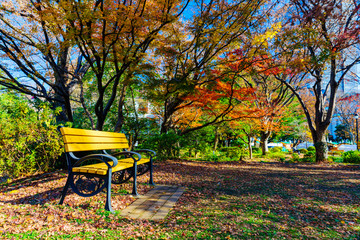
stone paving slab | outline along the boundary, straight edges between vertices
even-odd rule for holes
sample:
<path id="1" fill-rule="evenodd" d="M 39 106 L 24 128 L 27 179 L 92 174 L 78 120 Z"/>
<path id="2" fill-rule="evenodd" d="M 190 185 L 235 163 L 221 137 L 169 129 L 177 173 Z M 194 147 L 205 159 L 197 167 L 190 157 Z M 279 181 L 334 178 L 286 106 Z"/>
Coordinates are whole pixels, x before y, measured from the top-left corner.
<path id="1" fill-rule="evenodd" d="M 128 207 L 121 211 L 120 215 L 126 217 L 137 219 L 160 220 L 164 219 L 173 206 L 174 206 L 179 198 L 183 193 L 185 189 L 183 187 L 162 185 L 157 185 L 156 187 L 144 195 L 142 195 L 130 205 Z"/>

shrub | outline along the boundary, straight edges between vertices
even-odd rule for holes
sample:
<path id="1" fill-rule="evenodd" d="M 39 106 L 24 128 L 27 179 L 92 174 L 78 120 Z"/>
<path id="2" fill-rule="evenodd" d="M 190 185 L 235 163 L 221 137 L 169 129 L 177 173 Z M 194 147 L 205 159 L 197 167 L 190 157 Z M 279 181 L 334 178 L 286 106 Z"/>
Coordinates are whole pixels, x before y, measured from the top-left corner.
<path id="1" fill-rule="evenodd" d="M 299 149 L 299 152 L 303 154 L 305 154 L 309 151 L 306 149 Z"/>
<path id="2" fill-rule="evenodd" d="M 282 147 L 279 147 L 277 146 L 272 148 L 271 147 L 270 152 L 275 152 L 273 153 L 278 152 L 282 152 Z"/>
<path id="3" fill-rule="evenodd" d="M 307 151 L 304 156 L 301 160 L 303 162 L 315 162 L 316 160 L 316 152 L 314 151 Z"/>
<path id="4" fill-rule="evenodd" d="M 205 159 L 203 160 L 209 161 L 216 162 L 231 161 L 232 159 L 228 157 L 226 153 L 224 152 L 217 151 L 209 153 L 205 156 Z"/>
<path id="5" fill-rule="evenodd" d="M 315 147 L 313 146 L 311 146 L 307 148 L 307 151 L 316 151 Z"/>
<path id="6" fill-rule="evenodd" d="M 248 151 L 249 150 L 245 148 L 233 147 L 224 147 L 219 150 L 222 152 L 224 152 L 226 157 L 228 158 L 236 161 L 241 160 L 241 159 L 249 154 Z"/>
<path id="7" fill-rule="evenodd" d="M 169 132 L 161 134 L 152 135 L 145 139 L 145 141 L 141 144 L 141 148 L 146 148 L 155 150 L 157 153 L 157 159 L 162 160 L 174 158 L 179 158 L 180 152 L 180 146 L 181 136 L 172 131 L 169 131 Z"/>
<path id="8" fill-rule="evenodd" d="M 331 162 L 339 163 L 343 163 L 343 161 L 342 157 L 333 156 L 329 156 L 328 161 Z"/>
<path id="9" fill-rule="evenodd" d="M 342 155 L 343 162 L 346 163 L 360 163 L 360 152 L 358 151 L 347 151 L 349 152 L 344 152 Z"/>
<path id="10" fill-rule="evenodd" d="M 286 153 L 282 152 L 271 152 L 267 155 L 267 159 L 268 158 L 274 159 L 279 161 L 284 162 L 286 158 Z"/>
<path id="11" fill-rule="evenodd" d="M 16 95 L 12 93 L 4 93 L 0 95 L 0 144 L 2 147 L 0 151 L 0 174 L 12 177 L 17 177 L 21 175 L 30 174 L 39 171 L 49 171 L 54 169 L 57 162 L 57 158 L 62 152 L 62 146 L 60 138 L 55 126 L 51 125 L 54 113 L 46 103 L 31 101 L 20 95 Z"/>
<path id="12" fill-rule="evenodd" d="M 257 147 L 253 147 L 252 149 L 253 153 L 261 153 L 261 149 Z"/>
<path id="13" fill-rule="evenodd" d="M 300 161 L 300 156 L 296 153 L 292 153 L 292 159 L 295 163 L 296 162 Z"/>

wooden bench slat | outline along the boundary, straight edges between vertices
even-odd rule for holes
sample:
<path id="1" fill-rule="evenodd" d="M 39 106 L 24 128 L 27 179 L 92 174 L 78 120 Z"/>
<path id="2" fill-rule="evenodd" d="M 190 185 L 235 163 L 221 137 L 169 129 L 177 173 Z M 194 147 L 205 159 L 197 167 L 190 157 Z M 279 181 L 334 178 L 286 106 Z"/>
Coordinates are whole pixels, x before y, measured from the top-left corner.
<path id="1" fill-rule="evenodd" d="M 107 166 L 105 163 L 97 163 L 99 164 L 83 165 L 85 166 L 75 167 L 73 168 L 73 172 L 91 173 L 93 174 L 106 175 L 108 167 Z M 119 161 L 119 162 L 112 170 L 112 172 L 115 172 L 129 168 L 131 168 L 133 165 L 133 160 L 131 159 L 126 159 Z M 143 164 L 151 161 L 149 160 L 151 159 L 140 159 L 142 160 L 138 161 L 138 164 Z"/>
<path id="2" fill-rule="evenodd" d="M 108 137 L 120 137 L 124 138 L 126 137 L 125 134 L 121 133 L 112 132 L 100 131 L 91 130 L 79 129 L 73 128 L 64 127 L 60 128 L 62 135 L 72 135 L 89 136 Z"/>
<path id="3" fill-rule="evenodd" d="M 104 163 L 100 163 L 98 164 L 87 165 L 85 166 L 79 167 L 75 167 L 73 168 L 73 172 L 91 173 L 93 174 L 106 175 L 107 173 L 107 165 Z M 130 163 L 123 163 L 125 164 L 118 165 L 113 168 L 112 171 L 115 172 L 132 167 L 132 164 Z"/>
<path id="4" fill-rule="evenodd" d="M 66 135 L 62 138 L 64 139 L 64 143 L 122 143 L 127 144 L 128 142 L 126 138 L 124 137 L 101 137 L 95 136 L 97 137 L 91 136 L 80 136 L 70 135 Z"/>
<path id="5" fill-rule="evenodd" d="M 118 149 L 124 149 L 129 147 L 127 143 L 90 143 L 84 144 L 72 143 L 70 144 L 65 144 L 65 148 L 66 152 L 73 152 L 86 151 L 99 150 Z"/>

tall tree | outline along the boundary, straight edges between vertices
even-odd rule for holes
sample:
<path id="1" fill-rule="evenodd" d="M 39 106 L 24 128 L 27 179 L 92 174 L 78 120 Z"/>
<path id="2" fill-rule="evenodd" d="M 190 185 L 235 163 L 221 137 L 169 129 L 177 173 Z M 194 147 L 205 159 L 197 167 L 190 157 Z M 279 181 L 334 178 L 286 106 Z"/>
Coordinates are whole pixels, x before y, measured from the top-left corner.
<path id="1" fill-rule="evenodd" d="M 268 67 L 273 65 L 273 60 L 269 59 L 264 53 L 259 56 L 255 55 L 250 59 L 244 59 L 240 52 L 235 50 L 231 57 L 231 67 L 237 69 L 238 69 L 238 65 L 247 65 L 248 67 L 244 70 L 247 74 L 239 77 L 247 86 L 255 88 L 254 95 L 254 101 L 259 112 L 255 117 L 259 120 L 258 129 L 260 133 L 260 143 L 263 155 L 264 155 L 269 151 L 267 146 L 269 138 L 274 131 L 279 131 L 282 126 L 283 119 L 286 117 L 288 109 L 287 107 L 291 104 L 294 98 L 294 94 L 290 90 L 284 83 L 276 81 L 275 76 L 283 72 L 286 74 L 291 74 L 287 70 L 275 67 Z"/>
<path id="2" fill-rule="evenodd" d="M 57 118 L 61 121 L 72 121 L 71 100 L 79 101 L 79 99 L 72 98 L 72 92 L 76 83 L 77 85 L 88 68 L 88 64 L 84 63 L 82 56 L 74 46 L 71 35 L 66 27 L 64 20 L 64 11 L 49 12 L 49 10 L 58 7 L 58 2 L 49 0 L 25 1 L 19 1 L 5 0 L 0 2 L 0 85 L 16 90 L 36 98 L 42 98 L 51 103 L 53 108 L 59 107 L 63 110 Z"/>
<path id="3" fill-rule="evenodd" d="M 74 40 L 80 51 L 89 64 L 95 76 L 94 82 L 97 86 L 95 112 L 97 119 L 96 129 L 101 130 L 110 111 L 120 93 L 118 108 L 118 120 L 114 131 L 120 131 L 123 121 L 123 107 L 127 88 L 131 85 L 134 73 L 140 68 L 140 63 L 144 62 L 144 57 L 152 42 L 158 37 L 160 32 L 170 23 L 177 20 L 186 7 L 189 1 L 182 2 L 177 0 L 164 1 L 156 0 L 148 1 L 144 0 L 134 1 L 119 1 L 89 0 L 79 1 L 71 0 L 61 6 L 66 14 L 67 24 L 71 30 Z M 112 71 L 108 71 L 105 77 L 106 70 L 109 66 L 110 63 Z"/>
<path id="4" fill-rule="evenodd" d="M 157 47 L 157 52 L 164 57 L 159 58 L 158 71 L 160 77 L 148 80 L 148 87 L 158 91 L 153 93 L 150 97 L 162 102 L 164 106 L 161 132 L 166 132 L 174 126 L 174 117 L 176 113 L 186 106 L 185 102 L 188 96 L 192 95 L 205 84 L 216 81 L 216 77 L 210 78 L 212 70 L 216 69 L 221 65 L 223 60 L 218 58 L 239 44 L 244 45 L 249 43 L 245 40 L 250 38 L 252 32 L 263 22 L 267 15 L 264 7 L 269 1 L 262 0 L 220 1 L 221 0 L 210 1 L 200 0 L 202 1 L 194 1 L 191 6 L 193 11 L 192 16 L 179 23 L 167 31 L 167 38 L 164 38 L 162 47 Z M 212 119 L 213 123 L 217 122 Z M 161 94 L 157 93 L 161 90 Z"/>
<path id="5" fill-rule="evenodd" d="M 331 0 L 292 0 L 286 8 L 289 14 L 286 18 L 278 44 L 279 48 L 278 51 L 284 52 L 282 62 L 283 67 L 296 69 L 300 72 L 305 72 L 304 78 L 287 78 L 278 76 L 278 79 L 288 85 L 292 90 L 298 99 L 304 110 L 316 150 L 316 162 L 326 161 L 327 157 L 326 131 L 332 119 L 335 109 L 339 85 L 347 78 L 351 78 L 353 67 L 360 62 L 360 55 L 356 54 L 360 41 L 360 6 L 358 1 Z M 312 107 L 315 115 L 311 116 L 311 108 L 305 104 L 303 97 L 297 88 L 301 85 L 305 87 L 315 99 L 315 103 Z"/>

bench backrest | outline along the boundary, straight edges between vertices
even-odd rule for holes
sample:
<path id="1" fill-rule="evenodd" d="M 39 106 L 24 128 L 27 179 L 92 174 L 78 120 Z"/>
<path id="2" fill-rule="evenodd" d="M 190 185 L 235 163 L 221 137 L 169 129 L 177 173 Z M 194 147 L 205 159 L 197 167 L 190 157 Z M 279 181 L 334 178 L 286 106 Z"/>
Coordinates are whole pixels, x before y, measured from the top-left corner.
<path id="1" fill-rule="evenodd" d="M 90 151 L 97 150 L 124 149 L 130 148 L 129 147 L 128 141 L 124 133 L 119 133 L 102 131 L 88 130 L 72 128 L 64 127 L 59 127 L 60 131 L 63 137 L 65 145 L 65 151 L 69 152 Z"/>

